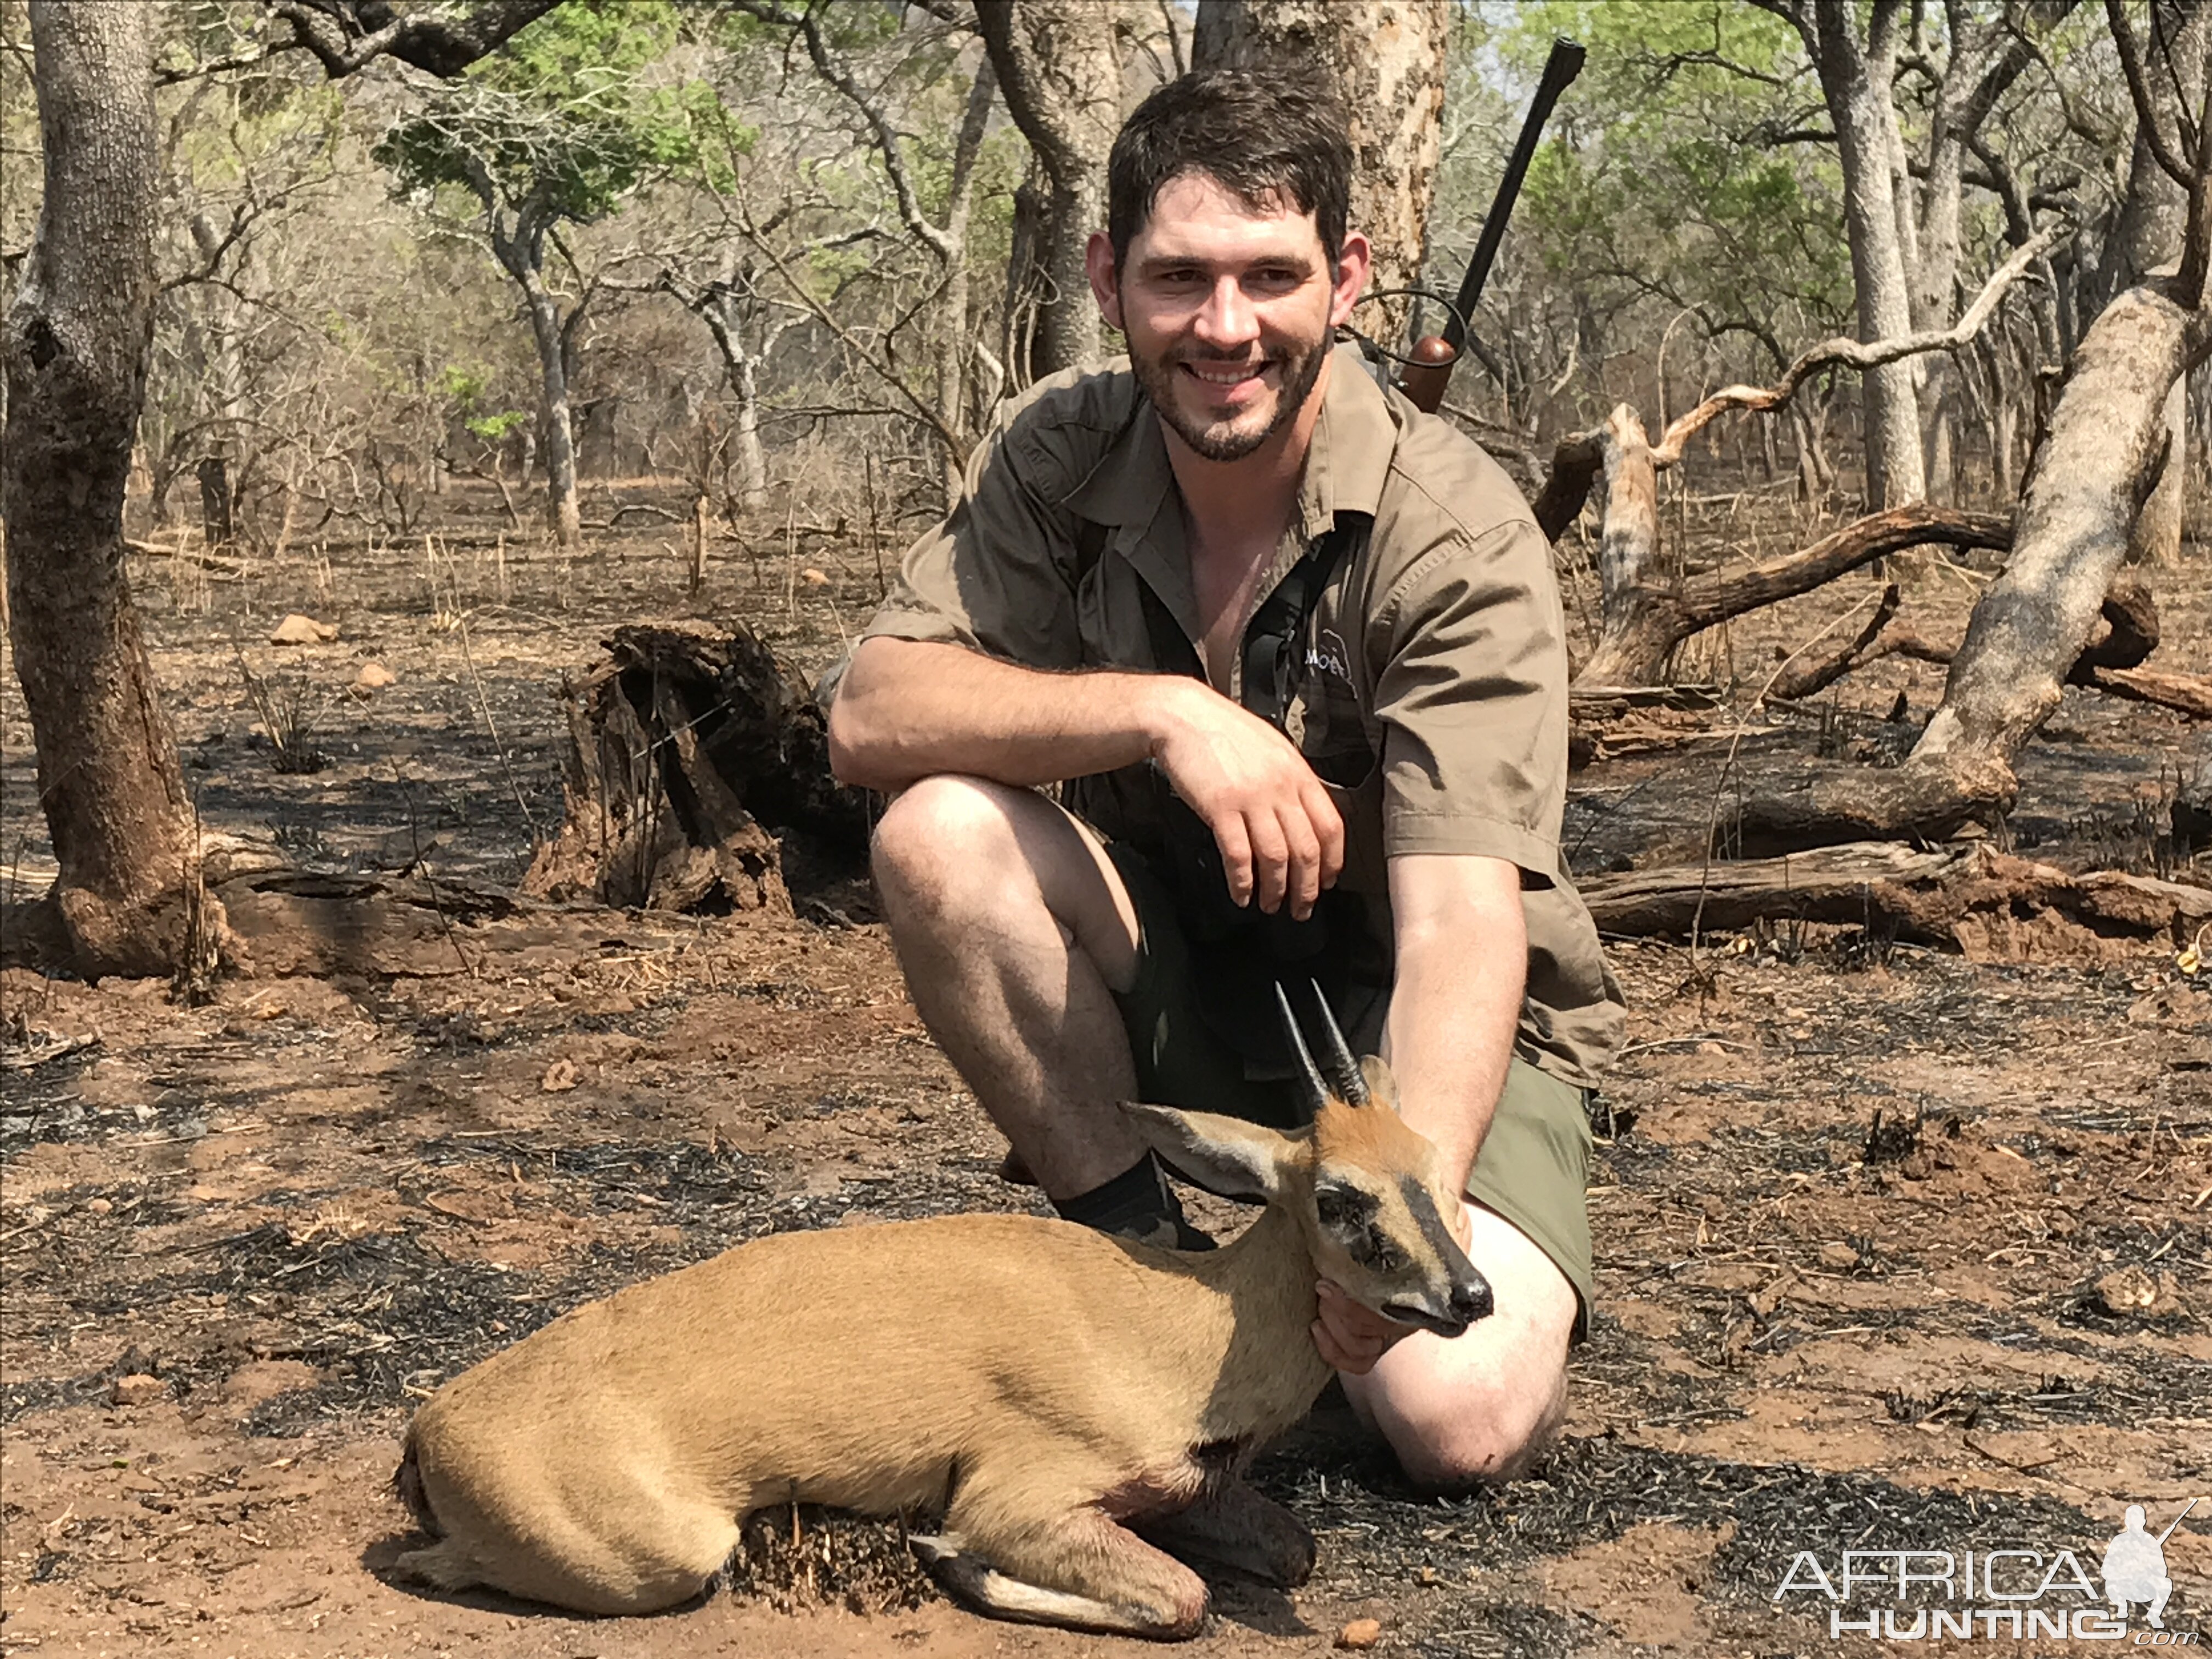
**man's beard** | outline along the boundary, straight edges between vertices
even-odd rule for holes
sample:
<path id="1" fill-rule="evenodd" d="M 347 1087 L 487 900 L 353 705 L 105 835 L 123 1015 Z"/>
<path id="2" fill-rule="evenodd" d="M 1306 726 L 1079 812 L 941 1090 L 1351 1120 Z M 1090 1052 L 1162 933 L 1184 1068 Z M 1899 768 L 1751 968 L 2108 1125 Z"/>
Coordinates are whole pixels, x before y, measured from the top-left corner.
<path id="1" fill-rule="evenodd" d="M 1330 341 L 1325 337 L 1297 356 L 1271 355 L 1268 360 L 1282 364 L 1281 384 L 1272 420 L 1259 432 L 1237 431 L 1230 420 L 1200 426 L 1181 407 L 1176 398 L 1178 357 L 1152 358 L 1132 353 L 1132 362 L 1139 384 L 1169 427 L 1196 453 L 1210 462 L 1236 461 L 1251 454 L 1295 419 L 1312 392 L 1326 359 Z M 1200 363 L 1230 361 L 1194 356 L 1187 360 Z"/>

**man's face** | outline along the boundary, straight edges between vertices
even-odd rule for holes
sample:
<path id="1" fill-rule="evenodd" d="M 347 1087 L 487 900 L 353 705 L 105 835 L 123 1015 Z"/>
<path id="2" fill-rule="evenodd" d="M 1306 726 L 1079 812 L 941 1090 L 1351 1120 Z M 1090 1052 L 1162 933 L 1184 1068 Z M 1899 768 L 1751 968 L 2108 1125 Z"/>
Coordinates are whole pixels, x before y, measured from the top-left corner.
<path id="1" fill-rule="evenodd" d="M 1117 270 L 1107 237 L 1094 235 L 1087 253 L 1092 287 L 1107 320 L 1124 331 L 1139 382 L 1172 431 L 1200 457 L 1218 462 L 1243 459 L 1293 422 L 1311 394 L 1327 359 L 1333 325 L 1346 319 L 1367 276 L 1370 255 L 1364 237 L 1349 234 L 1333 272 L 1312 217 L 1281 198 L 1256 210 L 1207 173 L 1186 173 L 1163 188 Z"/>

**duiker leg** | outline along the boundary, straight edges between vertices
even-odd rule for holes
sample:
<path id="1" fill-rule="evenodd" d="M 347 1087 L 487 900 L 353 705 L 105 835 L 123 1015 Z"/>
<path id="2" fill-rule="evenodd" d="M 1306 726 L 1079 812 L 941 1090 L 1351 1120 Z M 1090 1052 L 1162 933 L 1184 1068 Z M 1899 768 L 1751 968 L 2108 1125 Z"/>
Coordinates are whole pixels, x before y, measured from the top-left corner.
<path id="1" fill-rule="evenodd" d="M 1085 1507 L 1043 1526 L 975 1529 L 949 1526 L 944 1537 L 913 1537 L 915 1548 L 953 1595 L 985 1612 L 1009 1620 L 1156 1638 L 1194 1634 L 1203 1621 L 1208 1593 L 1196 1573 L 1093 1509 Z M 961 1512 L 957 1503 L 949 1523 Z"/>
<path id="2" fill-rule="evenodd" d="M 1143 1538 L 1180 1556 L 1195 1557 L 1228 1566 L 1267 1583 L 1290 1589 L 1304 1584 L 1311 1575 L 1316 1550 L 1311 1533 L 1296 1516 L 1240 1479 L 1232 1480 L 1189 1508 L 1171 1516 L 1132 1522 Z"/>
<path id="3" fill-rule="evenodd" d="M 877 828 L 872 861 L 890 927 L 919 1012 L 990 1116 L 1006 1132 L 1049 1195 L 1060 1199 L 1089 1190 L 1131 1168 L 1146 1150 L 1123 1122 L 1115 1103 L 1136 1092 L 1127 1039 L 1111 993 L 1127 988 L 1136 972 L 1137 925 L 1134 909 L 1101 848 L 1066 814 L 1036 793 L 972 778 L 943 775 L 921 780 L 895 799 Z"/>

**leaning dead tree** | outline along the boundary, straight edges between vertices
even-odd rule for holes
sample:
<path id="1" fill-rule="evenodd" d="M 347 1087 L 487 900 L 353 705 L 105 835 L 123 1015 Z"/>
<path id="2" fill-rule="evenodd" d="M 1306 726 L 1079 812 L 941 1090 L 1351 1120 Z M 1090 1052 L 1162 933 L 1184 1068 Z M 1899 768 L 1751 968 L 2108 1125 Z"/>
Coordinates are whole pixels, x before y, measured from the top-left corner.
<path id="1" fill-rule="evenodd" d="M 2212 353 L 2212 310 L 2207 307 L 2207 266 L 2212 266 L 2212 109 L 2202 95 L 2193 120 L 2161 124 L 2124 9 L 2115 3 L 2108 14 L 2142 129 L 2160 167 L 2188 192 L 2189 220 L 2179 268 L 2122 293 L 2089 327 L 2072 358 L 2021 500 L 2010 560 L 1976 605 L 1948 677 L 1943 701 L 1905 763 L 1893 771 L 1817 779 L 1799 793 L 1746 801 L 1737 829 L 1746 847 L 1775 850 L 1887 836 L 1945 837 L 1973 821 L 1991 821 L 2010 809 L 2019 792 L 2012 764 L 2021 746 L 2060 703 L 2063 685 L 2095 629 L 2142 507 L 2169 458 L 2168 396 L 2176 381 Z"/>
<path id="2" fill-rule="evenodd" d="M 1624 403 L 1601 426 L 1561 441 L 1534 512 L 1547 536 L 1556 540 L 1596 495 L 1601 520 L 1599 569 L 1601 592 L 1600 637 L 1575 678 L 1577 689 L 1647 686 L 1662 678 L 1669 655 L 1685 639 L 1735 616 L 1802 593 L 1876 559 L 1926 544 L 2002 548 L 2010 543 L 2010 524 L 2000 517 L 1917 504 L 1893 507 L 1844 527 L 1812 549 L 1735 575 L 1673 586 L 1657 576 L 1657 474 L 1679 463 L 1690 440 L 1718 416 L 1735 409 L 1769 412 L 1784 407 L 1812 374 L 1836 365 L 1866 371 L 1929 352 L 1959 350 L 1977 336 L 2011 287 L 2058 238 L 2055 230 L 2033 236 L 1991 276 L 1979 296 L 1954 326 L 1868 344 L 1841 337 L 1802 352 L 1771 386 L 1733 386 L 1715 392 L 1668 425 L 1658 443 L 1651 443 L 1639 414 Z"/>

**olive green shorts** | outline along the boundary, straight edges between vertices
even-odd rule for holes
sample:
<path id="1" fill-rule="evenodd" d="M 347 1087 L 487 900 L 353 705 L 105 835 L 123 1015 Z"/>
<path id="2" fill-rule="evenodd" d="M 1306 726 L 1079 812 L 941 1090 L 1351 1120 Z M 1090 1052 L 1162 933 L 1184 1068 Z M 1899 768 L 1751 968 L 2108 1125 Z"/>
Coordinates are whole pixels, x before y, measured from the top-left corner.
<path id="1" fill-rule="evenodd" d="M 1141 1098 L 1158 1103 L 1219 1113 L 1279 1127 L 1292 1127 L 1303 1116 L 1292 1081 L 1249 1077 L 1243 1057 L 1215 1032 L 1199 1012 L 1205 991 L 1170 890 L 1146 859 L 1122 844 L 1106 849 L 1132 898 L 1140 925 L 1135 982 L 1116 999 L 1128 1034 Z M 1579 1302 L 1574 1340 L 1585 1338 L 1594 1294 L 1593 1255 L 1584 1195 L 1592 1151 L 1586 1091 L 1539 1069 L 1516 1054 L 1468 1184 L 1466 1198 L 1507 1220 L 1534 1243 L 1571 1281 Z M 1346 1033 L 1357 1052 L 1374 1052 L 1379 1045 L 1388 1000 L 1386 994 L 1346 1010 Z"/>

